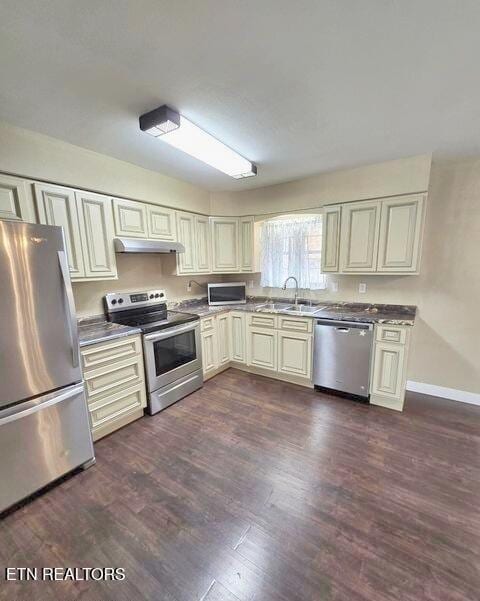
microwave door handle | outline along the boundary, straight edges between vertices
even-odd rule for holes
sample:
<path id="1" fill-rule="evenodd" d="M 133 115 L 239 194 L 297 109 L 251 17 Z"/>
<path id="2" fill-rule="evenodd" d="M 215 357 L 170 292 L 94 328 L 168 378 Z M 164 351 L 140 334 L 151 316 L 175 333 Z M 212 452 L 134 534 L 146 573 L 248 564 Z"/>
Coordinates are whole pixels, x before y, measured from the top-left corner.
<path id="1" fill-rule="evenodd" d="M 198 322 L 191 322 L 193 323 L 182 326 L 179 326 L 172 328 L 167 329 L 159 333 L 153 333 L 148 335 L 144 335 L 144 340 L 146 341 L 153 342 L 164 339 L 169 338 L 175 335 L 194 330 L 198 326 Z"/>
<path id="2" fill-rule="evenodd" d="M 64 294 L 66 302 L 68 322 L 70 336 L 72 348 L 72 361 L 73 367 L 78 367 L 80 363 L 79 356 L 79 344 L 77 324 L 72 287 L 70 281 L 68 264 L 67 261 L 65 251 L 58 251 L 58 258 L 62 277 Z"/>

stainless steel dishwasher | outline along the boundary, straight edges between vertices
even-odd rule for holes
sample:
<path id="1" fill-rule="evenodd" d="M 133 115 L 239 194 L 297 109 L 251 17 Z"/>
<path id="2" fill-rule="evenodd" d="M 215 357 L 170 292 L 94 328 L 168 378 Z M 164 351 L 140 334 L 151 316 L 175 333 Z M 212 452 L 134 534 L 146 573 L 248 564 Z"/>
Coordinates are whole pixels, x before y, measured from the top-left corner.
<path id="1" fill-rule="evenodd" d="M 370 371 L 372 348 L 373 330 L 373 324 L 343 321 L 323 320 L 316 320 L 314 334 L 314 384 L 316 388 L 343 393 L 367 402 L 369 398 Z"/>

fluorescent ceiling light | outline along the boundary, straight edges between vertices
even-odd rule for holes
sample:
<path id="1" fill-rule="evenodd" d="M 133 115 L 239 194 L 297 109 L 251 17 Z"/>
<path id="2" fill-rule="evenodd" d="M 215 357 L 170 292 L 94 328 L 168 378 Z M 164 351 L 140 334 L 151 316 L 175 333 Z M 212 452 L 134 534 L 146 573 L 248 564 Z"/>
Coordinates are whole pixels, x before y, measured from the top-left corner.
<path id="1" fill-rule="evenodd" d="M 140 128 L 155 137 L 215 168 L 232 177 L 239 179 L 256 175 L 257 169 L 255 165 L 181 115 L 165 105 L 140 117 Z"/>

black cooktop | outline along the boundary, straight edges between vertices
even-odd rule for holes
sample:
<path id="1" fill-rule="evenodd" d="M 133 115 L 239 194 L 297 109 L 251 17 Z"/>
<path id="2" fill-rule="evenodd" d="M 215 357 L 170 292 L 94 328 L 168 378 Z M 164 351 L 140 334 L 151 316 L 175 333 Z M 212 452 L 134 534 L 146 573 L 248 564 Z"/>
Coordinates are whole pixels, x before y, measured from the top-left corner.
<path id="1" fill-rule="evenodd" d="M 144 309 L 140 311 L 134 309 L 126 311 L 107 313 L 107 319 L 111 322 L 134 327 L 140 328 L 144 334 L 162 330 L 182 324 L 194 321 L 199 320 L 198 316 L 194 314 L 185 313 L 174 311 L 167 311 L 166 309 L 146 311 Z"/>

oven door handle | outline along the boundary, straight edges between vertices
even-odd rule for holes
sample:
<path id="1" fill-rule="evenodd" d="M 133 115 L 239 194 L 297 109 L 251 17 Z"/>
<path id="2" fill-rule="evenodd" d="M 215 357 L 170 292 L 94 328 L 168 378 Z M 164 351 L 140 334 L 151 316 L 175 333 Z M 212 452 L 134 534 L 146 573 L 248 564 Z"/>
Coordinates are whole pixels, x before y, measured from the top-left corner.
<path id="1" fill-rule="evenodd" d="M 153 342 L 169 338 L 178 334 L 194 330 L 199 326 L 199 321 L 195 321 L 185 325 L 178 326 L 171 328 L 169 328 L 159 333 L 155 333 L 144 335 L 144 340 L 148 342 Z"/>

